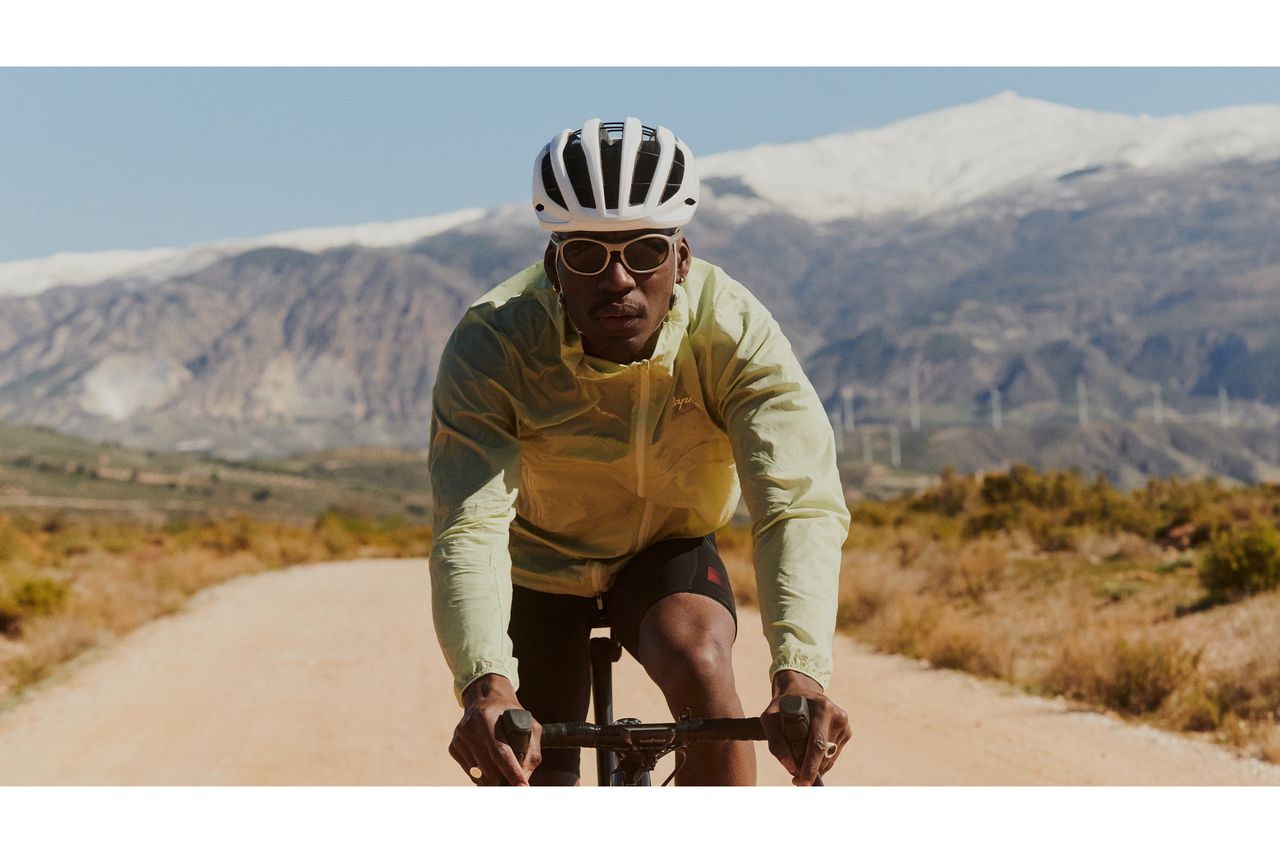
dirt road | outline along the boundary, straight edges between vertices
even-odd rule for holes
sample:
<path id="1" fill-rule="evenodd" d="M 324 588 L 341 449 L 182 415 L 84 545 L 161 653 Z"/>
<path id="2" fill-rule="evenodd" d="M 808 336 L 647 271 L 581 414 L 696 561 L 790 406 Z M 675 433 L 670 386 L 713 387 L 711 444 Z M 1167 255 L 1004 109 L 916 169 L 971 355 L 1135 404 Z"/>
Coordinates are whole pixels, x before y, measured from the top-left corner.
<path id="1" fill-rule="evenodd" d="M 155 622 L 80 662 L 0 716 L 0 784 L 215 785 L 468 785 L 444 749 L 457 716 L 448 674 L 431 631 L 426 563 L 419 560 L 334 563 L 239 579 L 202 593 L 183 613 Z M 1235 759 L 1212 747 L 1029 697 L 954 673 L 933 671 L 904 659 L 873 654 L 839 637 L 832 694 L 849 710 L 857 733 L 827 783 L 887 785 L 1280 784 L 1280 768 Z M 755 612 L 746 611 L 735 657 L 739 684 L 748 713 L 765 707 L 767 655 Z M 659 695 L 635 663 L 625 656 L 616 675 L 617 712 L 650 720 L 670 719 Z M 785 773 L 759 745 L 760 783 L 787 784 Z"/>

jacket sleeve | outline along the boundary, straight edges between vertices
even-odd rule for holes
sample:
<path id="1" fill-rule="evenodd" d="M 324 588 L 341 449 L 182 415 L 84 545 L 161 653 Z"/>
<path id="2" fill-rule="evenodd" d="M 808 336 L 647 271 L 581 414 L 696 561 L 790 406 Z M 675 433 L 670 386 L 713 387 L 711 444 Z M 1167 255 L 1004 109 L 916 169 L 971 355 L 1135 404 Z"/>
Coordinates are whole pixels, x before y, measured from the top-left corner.
<path id="1" fill-rule="evenodd" d="M 507 632 L 511 600 L 511 565 L 508 540 L 520 478 L 520 449 L 504 354 L 492 329 L 468 316 L 453 334 L 443 352 L 433 393 L 429 464 L 433 498 L 433 540 L 430 561 L 433 622 L 445 658 L 453 674 L 455 694 L 460 700 L 462 691 L 475 679 L 487 673 L 500 673 L 518 687 L 516 664 Z"/>
<path id="2" fill-rule="evenodd" d="M 834 435 L 824 409 L 775 320 L 753 296 L 734 281 L 723 281 L 715 302 L 712 364 L 719 411 L 732 445 L 743 494 L 752 519 L 753 555 L 763 629 L 773 656 L 769 677 L 781 669 L 797 670 L 814 678 L 825 688 L 830 678 L 842 547 L 850 519 L 836 465 Z"/>

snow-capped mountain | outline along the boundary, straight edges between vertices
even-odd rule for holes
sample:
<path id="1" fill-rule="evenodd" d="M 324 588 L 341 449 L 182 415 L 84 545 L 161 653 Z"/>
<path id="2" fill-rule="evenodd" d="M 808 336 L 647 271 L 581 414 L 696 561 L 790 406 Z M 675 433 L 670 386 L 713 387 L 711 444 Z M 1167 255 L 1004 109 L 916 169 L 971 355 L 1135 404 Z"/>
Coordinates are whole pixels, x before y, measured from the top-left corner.
<path id="1" fill-rule="evenodd" d="M 697 255 L 720 265 L 754 291 L 785 329 L 819 392 L 837 412 L 851 406 L 858 424 L 920 421 L 932 429 L 981 424 L 998 397 L 1006 428 L 1058 430 L 1026 440 L 1046 464 L 1073 464 L 1123 477 L 1214 471 L 1239 479 L 1262 479 L 1279 471 L 1280 377 L 1280 238 L 1280 106 L 1240 107 L 1166 118 L 1093 113 L 1005 94 L 880 128 L 699 158 L 706 191 L 699 215 L 686 230 Z M 0 265 L 0 418 L 45 424 L 86 436 L 152 447 L 207 446 L 223 452 L 270 453 L 337 444 L 425 441 L 436 359 L 460 312 L 484 290 L 540 257 L 545 238 L 524 201 L 504 208 L 345 229 L 321 229 L 180 249 L 56 258 Z M 1163 420 L 1258 426 L 1258 442 L 1229 451 L 1186 439 L 1098 439 L 1080 459 L 1062 431 L 1080 418 L 1079 389 L 1086 386 L 1091 423 L 1150 421 L 1156 399 Z M 992 465 L 1003 440 L 957 467 Z"/>
<path id="2" fill-rule="evenodd" d="M 1063 177 L 1085 174 L 1117 175 L 1179 170 L 1228 161 L 1262 162 L 1280 158 L 1280 105 L 1237 106 L 1189 115 L 1158 117 L 1105 113 L 1068 107 L 1004 92 L 983 100 L 914 117 L 879 128 L 825 136 L 805 142 L 761 146 L 698 158 L 699 170 L 708 187 L 711 204 L 729 215 L 780 210 L 815 224 L 846 218 L 922 218 L 994 197 L 1028 193 L 1038 202 L 1061 192 Z M 186 247 L 59 254 L 45 258 L 0 263 L 0 295 L 33 295 L 58 284 L 83 285 L 121 276 L 156 280 L 204 267 L 218 259 L 267 245 L 315 252 L 341 246 L 387 247 L 408 244 L 486 216 L 482 209 L 469 209 L 438 216 L 340 227 L 302 229 Z"/>
<path id="3" fill-rule="evenodd" d="M 758 147 L 699 158 L 700 175 L 713 178 L 736 178 L 757 195 L 784 208 L 789 214 L 814 222 L 882 216 L 923 217 L 1015 191 L 1054 192 L 1058 178 L 1087 171 L 1140 172 L 1173 171 L 1233 160 L 1260 162 L 1280 158 L 1280 105 L 1240 106 L 1193 114 L 1158 117 L 1103 113 L 1058 105 L 1006 92 L 984 100 L 915 117 L 877 129 L 830 135 L 806 142 Z"/>
<path id="4" fill-rule="evenodd" d="M 127 277 L 137 280 L 161 280 L 205 267 L 220 259 L 265 246 L 297 249 L 312 252 L 345 246 L 382 247 L 405 245 L 481 218 L 486 211 L 480 209 L 468 209 L 436 216 L 355 225 L 290 230 L 253 238 L 223 240 L 186 247 L 59 253 L 49 257 L 0 263 L 0 296 L 32 295 L 58 285 L 90 285 L 110 278 Z"/>

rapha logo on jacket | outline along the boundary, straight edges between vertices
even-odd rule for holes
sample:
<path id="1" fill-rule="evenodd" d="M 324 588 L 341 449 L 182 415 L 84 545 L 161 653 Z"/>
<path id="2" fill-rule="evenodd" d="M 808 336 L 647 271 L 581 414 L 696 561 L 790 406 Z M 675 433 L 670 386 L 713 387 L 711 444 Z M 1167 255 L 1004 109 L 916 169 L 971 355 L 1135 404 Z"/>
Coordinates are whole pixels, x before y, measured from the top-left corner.
<path id="1" fill-rule="evenodd" d="M 673 399 L 672 408 L 677 413 L 682 413 L 697 406 L 692 396 L 678 396 Z"/>

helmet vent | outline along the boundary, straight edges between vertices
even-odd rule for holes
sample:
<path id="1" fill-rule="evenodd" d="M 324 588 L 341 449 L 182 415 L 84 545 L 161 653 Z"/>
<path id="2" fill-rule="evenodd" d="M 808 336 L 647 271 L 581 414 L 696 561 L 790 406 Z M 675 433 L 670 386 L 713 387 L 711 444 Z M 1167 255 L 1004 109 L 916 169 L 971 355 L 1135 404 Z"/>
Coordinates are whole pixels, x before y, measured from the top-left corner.
<path id="1" fill-rule="evenodd" d="M 672 198 L 680 189 L 684 179 L 685 163 L 683 154 L 678 147 L 674 152 L 671 170 L 666 181 L 666 185 L 660 201 L 665 202 Z"/>
<path id="2" fill-rule="evenodd" d="M 575 134 L 570 139 L 563 152 L 563 159 L 565 168 L 570 180 L 570 184 L 579 205 L 591 210 L 597 206 L 591 184 L 586 154 L 580 142 L 580 134 Z"/>
<path id="3" fill-rule="evenodd" d="M 634 206 L 643 203 L 653 182 L 661 152 L 658 143 L 652 140 L 643 141 L 638 149 L 633 175 L 629 203 Z"/>
<path id="4" fill-rule="evenodd" d="M 565 207 L 565 201 L 556 181 L 553 169 L 550 152 L 543 155 L 541 166 L 541 179 L 543 187 L 548 197 L 555 203 L 561 207 Z"/>

